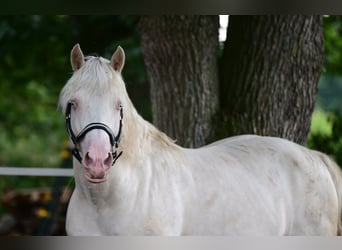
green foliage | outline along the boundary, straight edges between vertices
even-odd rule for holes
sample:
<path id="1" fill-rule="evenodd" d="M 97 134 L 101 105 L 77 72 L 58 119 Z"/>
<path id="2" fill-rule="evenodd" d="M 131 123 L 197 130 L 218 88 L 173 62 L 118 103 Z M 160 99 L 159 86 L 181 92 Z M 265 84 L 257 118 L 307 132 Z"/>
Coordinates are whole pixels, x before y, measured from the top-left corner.
<path id="1" fill-rule="evenodd" d="M 329 74 L 334 75 L 341 75 L 342 71 L 341 72 L 342 62 L 342 41 L 341 36 L 342 38 L 342 16 L 330 16 L 324 18 L 324 27 L 325 49 L 326 58 L 325 63 L 325 69 Z"/>
<path id="2" fill-rule="evenodd" d="M 316 134 L 331 135 L 332 127 L 331 122 L 329 118 L 329 114 L 328 113 L 323 111 L 323 110 L 319 108 L 315 110 L 312 116 L 311 126 L 310 130 L 310 134 Z"/>
<path id="3" fill-rule="evenodd" d="M 62 45 L 62 39 L 61 35 L 67 26 L 62 17 L 54 16 L 45 17 L 35 16 L 0 16 L 0 35 L 1 43 L 0 52 L 4 59 L 1 63 L 0 72 L 1 85 L 0 90 L 2 97 L 0 103 L 0 127 L 1 131 L 0 138 L 0 161 L 1 165 L 44 166 L 56 166 L 59 161 L 57 152 L 61 149 L 64 133 L 62 133 L 63 119 L 56 110 L 59 89 L 66 80 L 68 69 L 67 53 Z M 59 25 L 61 29 L 56 29 L 56 33 L 51 34 L 50 29 Z M 65 33 L 65 37 L 71 37 L 70 33 Z"/>
<path id="4" fill-rule="evenodd" d="M 322 19 L 324 20 L 325 60 L 324 71 L 321 77 L 318 87 L 318 96 L 316 106 L 316 110 L 313 116 L 311 130 L 308 139 L 307 147 L 308 147 L 325 153 L 333 157 L 341 167 L 342 165 L 342 108 L 341 96 L 342 94 L 342 80 L 341 76 L 342 70 L 342 16 L 329 16 Z"/>
<path id="5" fill-rule="evenodd" d="M 337 75 L 331 75 L 327 73 L 326 73 L 321 76 L 318 86 L 318 93 L 316 105 L 317 106 L 326 111 L 329 110 L 340 110 L 341 113 L 342 111 L 342 77 Z"/>
<path id="6" fill-rule="evenodd" d="M 308 147 L 325 153 L 333 157 L 340 166 L 342 166 L 342 117 L 339 111 L 328 112 L 327 118 L 327 122 L 331 124 L 331 129 L 330 133 L 325 133 L 321 131 L 311 132 L 309 135 L 308 143 Z"/>

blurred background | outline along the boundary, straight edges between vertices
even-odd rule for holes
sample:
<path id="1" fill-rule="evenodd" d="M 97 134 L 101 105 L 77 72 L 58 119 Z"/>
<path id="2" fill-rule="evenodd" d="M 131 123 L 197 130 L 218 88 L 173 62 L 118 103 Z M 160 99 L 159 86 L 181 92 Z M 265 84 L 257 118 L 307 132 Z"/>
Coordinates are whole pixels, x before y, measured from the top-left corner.
<path id="1" fill-rule="evenodd" d="M 68 151 L 67 136 L 63 117 L 57 106 L 59 92 L 72 73 L 69 58 L 70 52 L 75 43 L 80 43 L 82 50 L 85 54 L 95 53 L 109 59 L 118 45 L 124 48 L 126 55 L 126 66 L 123 73 L 129 95 L 138 111 L 147 120 L 152 121 L 152 115 L 148 82 L 140 46 L 140 36 L 137 25 L 140 16 L 30 16 L 23 16 L 0 16 L 0 166 L 71 168 L 71 157 Z M 74 183 L 72 178 L 0 176 L 0 235 L 64 235 L 64 217 L 68 200 Z M 341 166 L 342 164 L 342 77 L 342 16 L 324 16 L 325 64 L 319 83 L 318 95 L 307 146 L 332 155 Z M 227 19 L 222 15 L 219 36 L 221 44 L 225 39 Z M 54 215 L 50 212 L 54 207 Z"/>

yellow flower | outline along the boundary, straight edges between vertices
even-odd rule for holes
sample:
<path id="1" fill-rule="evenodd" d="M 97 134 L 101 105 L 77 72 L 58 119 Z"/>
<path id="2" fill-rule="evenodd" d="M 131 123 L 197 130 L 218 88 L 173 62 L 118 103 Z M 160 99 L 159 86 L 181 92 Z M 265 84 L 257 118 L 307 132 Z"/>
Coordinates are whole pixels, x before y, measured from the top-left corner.
<path id="1" fill-rule="evenodd" d="M 69 151 L 65 149 L 63 149 L 60 154 L 60 156 L 62 159 L 66 159 L 71 157 L 71 155 Z"/>
<path id="2" fill-rule="evenodd" d="M 51 192 L 45 192 L 43 198 L 44 201 L 48 201 L 52 200 L 52 196 Z"/>
<path id="3" fill-rule="evenodd" d="M 50 217 L 50 215 L 49 211 L 44 208 L 45 207 L 42 207 L 38 208 L 38 209 L 36 213 L 39 218 L 45 218 Z"/>

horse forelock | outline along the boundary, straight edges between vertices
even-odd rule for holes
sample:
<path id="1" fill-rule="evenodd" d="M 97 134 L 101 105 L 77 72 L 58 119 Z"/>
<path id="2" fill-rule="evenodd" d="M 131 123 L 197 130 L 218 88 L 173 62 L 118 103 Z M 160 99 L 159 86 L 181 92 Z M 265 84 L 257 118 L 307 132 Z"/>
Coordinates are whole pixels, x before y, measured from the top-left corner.
<path id="1" fill-rule="evenodd" d="M 64 87 L 61 92 L 59 100 L 59 106 L 64 112 L 67 102 L 77 93 L 81 92 L 82 96 L 88 95 L 93 96 L 101 96 L 102 99 L 109 98 L 114 98 L 117 96 L 124 96 L 125 92 L 124 84 L 120 73 L 114 71 L 110 64 L 110 61 L 106 59 L 101 57 L 87 56 L 84 65 L 80 69 L 73 73 L 73 74 Z"/>

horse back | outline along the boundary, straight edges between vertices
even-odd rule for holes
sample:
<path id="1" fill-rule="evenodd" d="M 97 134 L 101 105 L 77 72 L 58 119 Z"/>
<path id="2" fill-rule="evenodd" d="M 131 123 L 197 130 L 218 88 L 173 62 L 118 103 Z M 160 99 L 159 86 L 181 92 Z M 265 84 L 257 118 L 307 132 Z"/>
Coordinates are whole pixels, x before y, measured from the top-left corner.
<path id="1" fill-rule="evenodd" d="M 236 203 L 246 202 L 245 206 L 232 205 L 229 213 L 234 213 L 238 208 L 247 207 L 254 208 L 262 213 L 264 204 L 270 209 L 266 213 L 274 215 L 272 225 L 284 224 L 278 234 L 313 235 L 328 235 L 335 234 L 338 226 L 341 233 L 341 204 L 342 180 L 340 168 L 327 156 L 284 139 L 250 135 L 227 138 L 193 151 L 197 158 L 193 167 L 197 173 L 213 180 L 212 185 L 217 187 L 219 183 L 223 183 L 221 189 L 235 191 L 227 194 L 236 197 Z M 225 182 L 209 178 L 210 175 L 225 179 Z M 243 215 L 247 218 L 250 211 L 246 210 Z M 253 200 L 254 204 L 247 204 L 246 200 Z M 276 215 L 281 210 L 283 215 Z M 243 196 L 248 197 L 244 199 L 237 198 Z"/>

